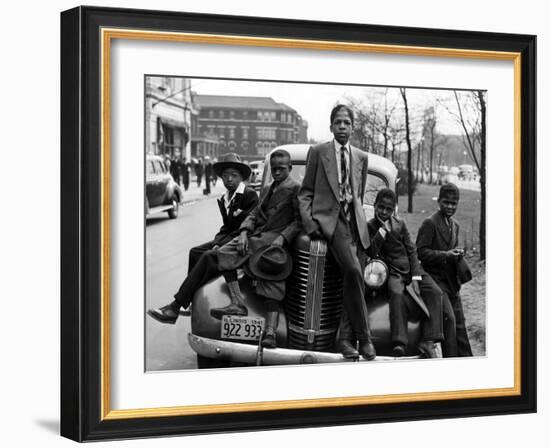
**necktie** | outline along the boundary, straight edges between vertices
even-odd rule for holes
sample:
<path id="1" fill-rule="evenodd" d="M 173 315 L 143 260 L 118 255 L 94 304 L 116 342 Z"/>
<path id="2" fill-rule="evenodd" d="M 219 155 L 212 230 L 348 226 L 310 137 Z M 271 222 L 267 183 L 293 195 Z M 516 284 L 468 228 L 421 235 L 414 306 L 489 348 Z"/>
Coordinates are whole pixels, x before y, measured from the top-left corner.
<path id="1" fill-rule="evenodd" d="M 345 150 L 346 152 L 345 146 L 342 146 L 340 150 L 341 162 L 341 184 L 344 185 L 347 183 L 347 167 L 346 163 Z"/>
<path id="2" fill-rule="evenodd" d="M 349 204 L 347 199 L 348 187 L 348 172 L 345 154 L 346 149 L 345 145 L 340 148 L 340 158 L 341 164 L 340 168 L 341 170 L 340 197 L 342 209 L 345 217 L 348 221 L 350 217 L 349 210 Z"/>

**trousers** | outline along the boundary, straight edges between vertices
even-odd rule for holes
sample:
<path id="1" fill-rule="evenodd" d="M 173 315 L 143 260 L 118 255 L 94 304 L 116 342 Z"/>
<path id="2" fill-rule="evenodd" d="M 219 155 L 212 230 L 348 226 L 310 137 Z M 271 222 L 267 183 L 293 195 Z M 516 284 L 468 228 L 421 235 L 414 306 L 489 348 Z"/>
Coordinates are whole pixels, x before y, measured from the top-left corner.
<path id="1" fill-rule="evenodd" d="M 352 212 L 352 218 L 349 222 L 341 211 L 332 239 L 328 243 L 329 248 L 336 262 L 339 266 L 343 277 L 343 315 L 347 316 L 354 338 L 361 340 L 367 340 L 371 338 L 368 320 L 367 306 L 365 300 L 365 286 L 363 276 L 363 268 L 365 259 L 365 255 L 359 246 L 359 240 L 355 226 Z"/>
<path id="2" fill-rule="evenodd" d="M 392 340 L 394 344 L 408 345 L 408 318 L 411 311 L 417 314 L 413 300 L 408 297 L 405 288 L 408 279 L 401 275 L 392 272 L 388 278 L 387 286 L 390 310 L 390 320 Z M 452 319 L 448 305 L 444 313 L 445 307 L 443 293 L 437 285 L 429 275 L 424 274 L 419 282 L 421 296 L 430 314 L 430 319 L 425 318 L 422 322 L 422 340 L 444 341 L 444 337 L 443 322 L 444 318 Z"/>
<path id="3" fill-rule="evenodd" d="M 220 270 L 218 268 L 218 252 L 214 250 L 205 250 L 189 272 L 186 278 L 180 286 L 174 297 L 177 303 L 185 309 L 187 309 L 191 303 L 194 295 L 198 289 L 209 281 L 221 274 Z"/>
<path id="4" fill-rule="evenodd" d="M 459 293 L 452 293 L 450 289 L 443 283 L 438 283 L 444 294 L 453 315 L 455 324 L 455 338 L 454 343 L 450 336 L 445 335 L 446 341 L 449 339 L 448 345 L 443 344 L 442 348 L 444 357 L 451 357 L 455 356 L 462 357 L 469 357 L 473 355 L 468 335 L 461 297 Z"/>

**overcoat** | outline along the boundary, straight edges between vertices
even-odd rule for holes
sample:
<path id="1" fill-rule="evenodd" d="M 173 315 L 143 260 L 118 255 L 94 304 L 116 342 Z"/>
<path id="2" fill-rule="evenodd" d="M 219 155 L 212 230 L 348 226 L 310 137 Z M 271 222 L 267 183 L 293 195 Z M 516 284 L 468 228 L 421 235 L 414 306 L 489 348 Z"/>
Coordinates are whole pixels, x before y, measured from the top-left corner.
<path id="1" fill-rule="evenodd" d="M 423 222 L 418 232 L 416 243 L 419 258 L 424 268 L 438 283 L 442 282 L 446 284 L 454 295 L 460 290 L 460 285 L 457 274 L 456 263 L 453 259 L 449 259 L 445 252 L 453 249 L 458 246 L 459 236 L 459 225 L 457 221 L 451 217 L 448 225 L 442 214 L 438 211 Z"/>
<path id="2" fill-rule="evenodd" d="M 287 247 L 301 230 L 299 209 L 298 207 L 297 194 L 300 187 L 299 183 L 289 176 L 269 194 L 271 185 L 266 187 L 262 190 L 258 204 L 242 223 L 239 231 L 244 229 L 248 230 L 249 241 L 247 254 L 241 255 L 234 250 L 225 251 L 223 246 L 218 252 L 218 267 L 220 271 L 230 271 L 241 267 L 255 251 L 262 247 L 271 244 L 280 234 L 284 237 Z"/>

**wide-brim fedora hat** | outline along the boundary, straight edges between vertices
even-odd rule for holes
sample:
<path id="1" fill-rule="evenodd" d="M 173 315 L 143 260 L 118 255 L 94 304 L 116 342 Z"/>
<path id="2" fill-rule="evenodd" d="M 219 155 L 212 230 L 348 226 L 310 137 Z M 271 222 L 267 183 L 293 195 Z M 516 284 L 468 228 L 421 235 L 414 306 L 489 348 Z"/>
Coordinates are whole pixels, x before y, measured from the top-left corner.
<path id="1" fill-rule="evenodd" d="M 246 180 L 250 177 L 251 173 L 251 168 L 246 164 L 242 162 L 238 154 L 234 153 L 228 153 L 223 155 L 219 158 L 218 162 L 214 163 L 213 167 L 214 171 L 218 177 L 221 177 L 224 170 L 228 168 L 233 168 L 240 172 L 244 180 Z"/>
<path id="2" fill-rule="evenodd" d="M 269 245 L 261 248 L 251 255 L 248 264 L 248 269 L 252 275 L 259 279 L 276 281 L 286 279 L 291 272 L 293 267 L 292 260 L 287 250 L 280 246 Z"/>

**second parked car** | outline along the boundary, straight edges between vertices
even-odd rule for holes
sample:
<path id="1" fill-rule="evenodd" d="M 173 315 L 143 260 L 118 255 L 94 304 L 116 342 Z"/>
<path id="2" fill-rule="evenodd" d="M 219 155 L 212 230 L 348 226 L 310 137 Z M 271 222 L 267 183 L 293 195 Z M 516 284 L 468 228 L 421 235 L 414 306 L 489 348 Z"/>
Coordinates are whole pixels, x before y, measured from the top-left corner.
<path id="1" fill-rule="evenodd" d="M 146 160 L 146 187 L 145 191 L 146 195 L 145 212 L 147 217 L 157 213 L 167 212 L 169 217 L 174 219 L 178 216 L 179 206 L 183 199 L 183 194 L 179 185 L 175 182 L 161 156 L 147 155 Z"/>

